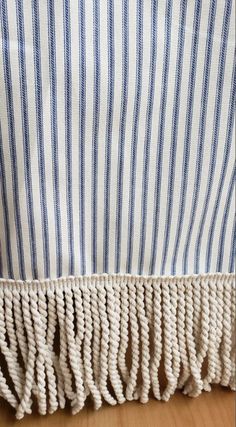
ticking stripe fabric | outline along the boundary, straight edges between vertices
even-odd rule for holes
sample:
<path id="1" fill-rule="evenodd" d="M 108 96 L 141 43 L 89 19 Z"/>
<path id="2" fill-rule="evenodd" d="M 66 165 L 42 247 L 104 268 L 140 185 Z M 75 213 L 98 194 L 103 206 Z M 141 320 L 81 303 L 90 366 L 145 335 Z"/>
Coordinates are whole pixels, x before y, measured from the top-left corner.
<path id="1" fill-rule="evenodd" d="M 103 0 L 1 0 L 0 111 L 1 138 L 0 151 L 0 237 L 1 249 L 0 276 L 5 278 L 24 279 L 52 278 L 71 275 L 99 273 L 120 273 L 166 275 L 214 272 L 232 272 L 234 251 L 234 148 L 233 144 L 235 91 L 234 46 L 234 3 L 230 0 L 189 0 L 125 0 L 121 1 Z"/>
<path id="2" fill-rule="evenodd" d="M 168 401 L 177 388 L 193 398 L 216 383 L 236 390 L 235 341 L 236 291 L 234 269 L 235 239 L 234 203 L 235 167 L 234 133 L 235 87 L 235 6 L 232 0 L 0 0 L 0 395 L 14 408 L 18 419 L 31 412 L 35 401 L 40 414 L 52 413 L 69 401 L 74 415 L 81 410 L 90 395 L 97 410 L 104 401 L 112 405 L 130 400 L 148 401 L 150 393 L 158 400 Z M 162 384 L 162 366 L 166 382 Z"/>

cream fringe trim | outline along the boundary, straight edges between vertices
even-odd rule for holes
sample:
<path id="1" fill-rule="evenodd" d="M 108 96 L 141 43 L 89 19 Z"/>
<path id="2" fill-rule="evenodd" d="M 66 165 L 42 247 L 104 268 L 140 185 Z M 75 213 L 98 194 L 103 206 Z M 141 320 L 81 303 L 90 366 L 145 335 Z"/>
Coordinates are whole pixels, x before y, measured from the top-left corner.
<path id="1" fill-rule="evenodd" d="M 0 362 L 0 393 L 16 410 L 16 418 L 21 419 L 25 413 L 30 413 L 33 400 L 37 401 L 40 414 L 52 413 L 59 407 L 64 408 L 66 399 L 70 400 L 73 415 L 82 409 L 88 396 L 92 397 L 96 410 L 101 406 L 103 400 L 112 405 L 137 398 L 143 403 L 147 402 L 151 391 L 156 399 L 167 401 L 178 387 L 186 394 L 195 397 L 203 390 L 211 390 L 210 384 L 218 383 L 235 390 L 235 275 L 219 273 L 177 277 L 148 277 L 125 275 L 98 275 L 62 278 L 55 280 L 28 281 L 0 280 L 0 360 L 5 359 L 5 375 Z M 164 391 L 160 386 L 160 364 L 163 360 L 166 382 Z M 126 362 L 128 347 L 131 351 L 130 364 Z M 205 359 L 207 363 L 205 375 L 202 369 Z"/>

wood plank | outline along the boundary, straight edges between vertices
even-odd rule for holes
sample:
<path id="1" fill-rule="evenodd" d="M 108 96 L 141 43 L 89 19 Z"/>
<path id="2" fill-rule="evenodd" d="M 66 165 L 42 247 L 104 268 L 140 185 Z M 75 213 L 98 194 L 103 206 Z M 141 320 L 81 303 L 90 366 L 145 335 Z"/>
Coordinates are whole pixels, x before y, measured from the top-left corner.
<path id="1" fill-rule="evenodd" d="M 235 394 L 222 387 L 214 387 L 211 393 L 206 392 L 194 399 L 185 396 L 178 391 L 168 403 L 161 402 L 151 399 L 146 405 L 136 402 L 126 402 L 125 404 L 112 407 L 105 404 L 99 411 L 94 411 L 91 403 L 86 406 L 80 413 L 75 416 L 71 416 L 69 407 L 64 410 L 59 410 L 52 415 L 40 416 L 36 413 L 32 415 L 27 415 L 22 421 L 16 421 L 14 417 L 14 412 L 7 403 L 0 399 L 0 427 L 10 427 L 14 426 L 27 427 L 235 427 Z"/>

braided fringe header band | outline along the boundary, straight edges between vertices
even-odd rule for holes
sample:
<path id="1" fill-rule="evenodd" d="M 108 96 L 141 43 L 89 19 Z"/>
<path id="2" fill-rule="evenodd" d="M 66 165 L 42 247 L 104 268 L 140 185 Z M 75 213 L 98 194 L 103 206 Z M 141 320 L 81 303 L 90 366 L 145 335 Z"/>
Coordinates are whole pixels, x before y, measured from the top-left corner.
<path id="1" fill-rule="evenodd" d="M 37 400 L 39 414 L 53 413 L 58 407 L 64 408 L 66 399 L 70 401 L 73 415 L 82 409 L 88 396 L 92 397 L 96 410 L 105 401 L 113 405 L 138 398 L 144 404 L 152 393 L 156 399 L 167 401 L 177 388 L 192 397 L 198 396 L 203 390 L 209 391 L 214 383 L 235 389 L 235 278 L 233 274 L 220 273 L 177 277 L 148 277 L 125 275 L 98 275 L 62 278 L 56 280 L 28 281 L 0 280 L 0 359 L 5 358 L 7 373 L 0 368 L 0 395 L 15 408 L 18 419 L 31 412 L 32 402 Z M 164 390 L 160 385 L 160 365 L 163 361 L 166 383 Z M 131 361 L 127 362 L 129 350 Z M 202 368 L 206 365 L 206 373 Z"/>

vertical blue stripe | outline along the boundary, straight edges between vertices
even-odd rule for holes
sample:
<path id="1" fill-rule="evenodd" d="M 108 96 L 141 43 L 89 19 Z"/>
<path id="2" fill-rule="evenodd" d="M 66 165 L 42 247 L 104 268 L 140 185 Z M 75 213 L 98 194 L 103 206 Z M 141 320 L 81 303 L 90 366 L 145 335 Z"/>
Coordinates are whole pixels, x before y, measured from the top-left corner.
<path id="1" fill-rule="evenodd" d="M 232 235 L 230 249 L 231 247 L 230 252 L 229 268 L 229 272 L 231 273 L 235 272 L 235 266 L 236 248 L 236 224 L 235 217 L 233 223 Z"/>
<path id="2" fill-rule="evenodd" d="M 129 61 L 129 0 L 123 0 L 122 3 L 122 84 L 121 107 L 120 119 L 119 136 L 118 159 L 117 191 L 116 218 L 116 248 L 115 271 L 118 273 L 120 270 L 120 259 L 121 255 L 120 251 L 121 245 L 122 217 L 123 193 L 123 183 L 124 175 L 123 171 L 124 167 L 125 141 L 125 137 L 127 114 L 128 90 Z"/>
<path id="3" fill-rule="evenodd" d="M 50 89 L 51 128 L 52 159 L 53 169 L 54 203 L 56 246 L 57 277 L 62 276 L 62 240 L 61 223 L 60 200 L 59 175 L 58 129 L 57 123 L 58 119 L 57 114 L 57 82 L 56 59 L 56 48 L 55 25 L 55 11 L 54 0 L 48 0 L 48 12 L 49 54 Z"/>
<path id="4" fill-rule="evenodd" d="M 131 274 L 132 266 L 133 247 L 134 227 L 135 196 L 136 194 L 136 180 L 137 158 L 138 133 L 142 87 L 143 59 L 143 1 L 137 0 L 137 8 L 136 17 L 137 21 L 136 28 L 136 83 L 134 104 L 133 121 L 132 137 L 131 146 L 130 183 L 129 194 L 129 209 L 128 232 L 127 262 L 126 267 L 126 272 Z"/>
<path id="5" fill-rule="evenodd" d="M 92 273 L 95 273 L 97 270 L 97 196 L 98 174 L 98 141 L 99 129 L 100 107 L 100 63 L 100 11 L 99 0 L 93 0 L 93 21 L 94 31 L 93 35 L 94 55 L 94 93 L 93 116 L 93 125 L 92 148 Z"/>
<path id="6" fill-rule="evenodd" d="M 199 123 L 199 131 L 198 140 L 197 155 L 195 169 L 195 177 L 193 194 L 189 225 L 184 249 L 183 262 L 183 272 L 185 275 L 188 271 L 188 261 L 190 244 L 194 225 L 196 217 L 197 208 L 197 204 L 199 199 L 200 189 L 202 174 L 202 170 L 203 156 L 205 136 L 206 126 L 206 121 L 208 101 L 208 96 L 209 88 L 211 63 L 212 55 L 212 47 L 213 43 L 214 31 L 216 8 L 216 0 L 211 0 L 208 23 L 206 46 L 205 55 L 204 72 L 202 89 L 201 102 L 201 109 Z"/>
<path id="7" fill-rule="evenodd" d="M 45 145 L 44 136 L 43 111 L 42 84 L 41 50 L 40 35 L 40 29 L 39 8 L 37 0 L 32 0 L 32 14 L 33 36 L 34 65 L 35 69 L 35 92 L 36 114 L 37 138 L 38 149 L 39 165 L 39 175 L 40 197 L 42 221 L 42 232 L 44 261 L 44 277 L 49 278 L 50 276 L 50 257 L 49 246 L 48 223 L 47 201 L 46 186 L 45 158 L 44 149 L 44 143 Z"/>
<path id="8" fill-rule="evenodd" d="M 1 127 L 1 122 L 0 125 L 0 184 L 2 200 L 3 214 L 4 220 L 5 236 L 5 240 L 7 260 L 8 277 L 13 279 L 14 278 L 13 267 L 12 257 L 11 244 L 10 221 L 9 216 L 9 212 L 7 198 L 7 187 L 5 169 L 4 157 L 3 148 L 2 134 Z M 0 277 L 2 277 L 1 273 Z"/>
<path id="9" fill-rule="evenodd" d="M 74 275 L 74 242 L 73 219 L 73 210 L 72 187 L 72 123 L 71 119 L 72 115 L 72 81 L 71 58 L 71 35 L 70 12 L 70 0 L 64 0 L 64 45 L 65 79 L 65 130 L 66 162 L 66 176 L 67 206 L 68 228 L 68 235 L 69 257 L 69 266 L 68 264 L 69 275 Z"/>
<path id="10" fill-rule="evenodd" d="M 221 272 L 224 258 L 224 254 L 225 240 L 227 223 L 228 223 L 229 212 L 231 201 L 234 196 L 235 173 L 236 172 L 235 164 L 234 167 L 232 174 L 227 194 L 223 217 L 220 234 L 218 250 L 217 264 L 216 268 L 217 272 Z M 231 257 L 232 255 L 232 249 L 231 251 Z"/>
<path id="11" fill-rule="evenodd" d="M 0 4 L 0 13 L 3 39 L 2 42 L 3 51 L 4 77 L 6 92 L 6 97 L 8 121 L 9 141 L 11 161 L 12 183 L 15 222 L 16 228 L 16 233 L 18 257 L 20 277 L 23 281 L 26 277 L 25 272 L 25 265 L 22 232 L 22 228 L 20 208 L 20 200 L 19 191 L 18 172 L 17 155 L 16 146 L 15 123 L 13 102 L 12 81 L 11 71 L 10 56 L 9 36 L 7 4 L 6 0 L 3 0 Z"/>
<path id="12" fill-rule="evenodd" d="M 34 211 L 34 207 L 32 186 L 31 165 L 30 143 L 29 128 L 28 103 L 27 88 L 26 62 L 25 53 L 24 17 L 23 4 L 22 0 L 16 0 L 17 33 L 18 41 L 19 76 L 20 82 L 21 104 L 22 128 L 23 141 L 24 161 L 25 184 L 27 203 L 27 211 L 29 231 L 29 237 L 31 258 L 32 278 L 37 280 L 38 276 L 37 256 L 36 245 L 35 226 Z"/>
<path id="13" fill-rule="evenodd" d="M 157 1 L 153 0 L 152 3 L 151 15 L 152 19 L 151 24 L 151 36 L 150 59 L 149 82 L 148 96 L 148 100 L 146 116 L 146 127 L 145 131 L 144 152 L 143 170 L 142 191 L 142 204 L 141 225 L 139 257 L 139 265 L 138 270 L 139 274 L 142 274 L 143 270 L 146 236 L 147 210 L 148 186 L 150 155 L 151 132 L 152 130 L 153 104 L 155 87 L 156 71 L 157 42 Z"/>
<path id="14" fill-rule="evenodd" d="M 103 272 L 108 272 L 109 268 L 108 262 L 109 250 L 109 242 L 110 220 L 110 189 L 111 167 L 111 158 L 112 136 L 113 111 L 114 95 L 114 81 L 115 77 L 114 48 L 114 7 L 113 0 L 108 0 L 108 10 L 107 14 L 108 26 L 108 104 L 107 108 L 106 131 L 105 163 L 105 167 L 104 182 L 105 186 L 104 199 L 104 234 L 103 257 Z"/>
<path id="15" fill-rule="evenodd" d="M 232 1 L 227 1 L 225 4 L 222 32 L 221 41 L 219 66 L 218 70 L 217 83 L 214 114 L 213 137 L 211 147 L 211 153 L 207 185 L 207 189 L 204 202 L 204 206 L 200 221 L 200 223 L 196 241 L 195 252 L 195 273 L 199 273 L 199 269 L 200 253 L 202 243 L 203 233 L 204 227 L 209 206 L 213 179 L 214 179 L 219 136 L 220 123 L 221 119 L 222 100 L 224 79 L 225 69 L 225 64 L 227 47 L 227 43 L 229 31 L 230 18 L 232 6 Z"/>
<path id="16" fill-rule="evenodd" d="M 180 14 L 179 31 L 178 42 L 177 63 L 175 80 L 174 101 L 172 116 L 172 130 L 170 151 L 169 174 L 168 186 L 167 195 L 167 214 L 165 224 L 165 232 L 164 237 L 161 270 L 161 275 L 165 274 L 165 270 L 170 237 L 171 224 L 173 209 L 174 181 L 175 183 L 176 157 L 176 153 L 178 141 L 178 128 L 179 120 L 180 104 L 181 86 L 182 80 L 183 58 L 184 51 L 185 31 L 186 20 L 187 4 L 187 0 L 182 0 L 180 6 Z"/>
<path id="17" fill-rule="evenodd" d="M 225 144 L 224 156 L 222 165 L 218 187 L 215 203 L 213 210 L 209 232 L 207 245 L 206 260 L 206 271 L 207 273 L 210 269 L 212 252 L 212 248 L 214 232 L 216 224 L 217 215 L 219 211 L 220 206 L 220 202 L 223 190 L 225 178 L 228 166 L 229 160 L 229 156 L 232 144 L 233 128 L 234 119 L 235 101 L 235 91 L 236 87 L 235 76 L 235 67 L 234 65 L 232 76 L 232 81 L 230 98 L 229 103 L 229 111 L 227 125 L 226 143 Z"/>
<path id="18" fill-rule="evenodd" d="M 2 254 L 2 243 L 0 238 L 0 278 L 4 277 L 3 276 L 3 269 Z"/>
<path id="19" fill-rule="evenodd" d="M 159 123 L 158 135 L 157 144 L 158 144 L 156 162 L 155 192 L 154 199 L 154 210 L 152 240 L 152 244 L 150 264 L 149 270 L 150 274 L 154 274 L 155 270 L 157 253 L 157 245 L 159 226 L 160 204 L 161 185 L 162 173 L 163 156 L 164 136 L 165 131 L 166 111 L 167 98 L 168 84 L 169 70 L 170 54 L 171 34 L 172 6 L 172 1 L 168 0 L 166 3 L 165 22 L 165 39 L 164 54 L 163 63 L 164 61 L 162 76 L 162 83 L 160 104 Z"/>
<path id="20" fill-rule="evenodd" d="M 184 146 L 182 164 L 181 193 L 180 194 L 178 219 L 173 254 L 171 265 L 171 274 L 176 275 L 176 267 L 181 237 L 183 229 L 186 204 L 187 189 L 189 168 L 189 162 L 191 143 L 192 143 L 191 138 L 193 115 L 193 110 L 195 91 L 197 63 L 199 39 L 199 35 L 201 14 L 202 0 L 196 0 L 193 21 L 193 30 L 190 65 L 190 71 L 188 85 L 188 94 L 186 112 L 186 118 L 184 142 Z"/>
<path id="21" fill-rule="evenodd" d="M 79 75 L 80 79 L 79 88 L 79 199 L 80 203 L 79 212 L 80 236 L 79 235 L 80 253 L 80 264 L 81 274 L 85 274 L 86 270 L 85 249 L 85 133 L 86 111 L 86 51 L 85 28 L 85 21 L 84 0 L 81 0 L 79 4 Z"/>

